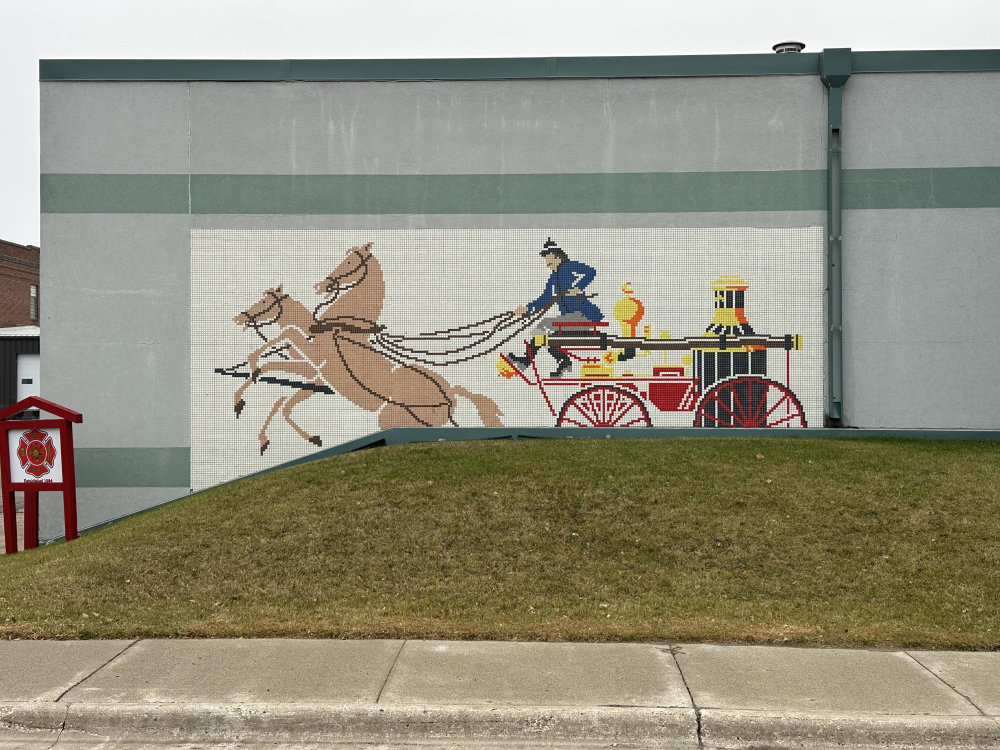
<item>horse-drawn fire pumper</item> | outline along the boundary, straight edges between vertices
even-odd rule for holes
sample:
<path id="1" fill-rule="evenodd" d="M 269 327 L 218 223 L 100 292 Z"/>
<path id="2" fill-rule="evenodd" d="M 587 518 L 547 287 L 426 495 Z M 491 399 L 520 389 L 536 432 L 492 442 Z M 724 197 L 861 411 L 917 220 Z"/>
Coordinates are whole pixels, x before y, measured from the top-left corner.
<path id="1" fill-rule="evenodd" d="M 674 339 L 666 329 L 653 338 L 648 324 L 638 336 L 644 308 L 627 283 L 622 286 L 623 295 L 612 311 L 622 330 L 620 337 L 607 333 L 608 322 L 552 322 L 552 332 L 524 340 L 528 364 L 522 368 L 501 354 L 496 366 L 501 377 L 522 379 L 528 386 L 537 387 L 558 426 L 597 427 L 652 427 L 651 409 L 662 413 L 693 412 L 694 427 L 806 427 L 806 418 L 800 401 L 789 388 L 791 351 L 802 350 L 802 337 L 796 333 L 774 336 L 756 334 L 745 317 L 744 302 L 748 283 L 736 276 L 721 276 L 711 284 L 715 301 L 714 317 L 703 335 Z M 547 346 L 571 357 L 576 371 L 565 377 L 543 377 L 534 353 Z M 768 349 L 784 350 L 784 384 L 768 377 Z"/>

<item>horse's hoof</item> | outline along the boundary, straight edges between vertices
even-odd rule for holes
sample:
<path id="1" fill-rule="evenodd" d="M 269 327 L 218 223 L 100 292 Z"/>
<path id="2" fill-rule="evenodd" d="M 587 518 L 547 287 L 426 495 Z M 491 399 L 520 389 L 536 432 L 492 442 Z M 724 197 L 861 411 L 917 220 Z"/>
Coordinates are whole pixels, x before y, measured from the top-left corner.
<path id="1" fill-rule="evenodd" d="M 235 405 L 234 409 L 236 418 L 239 418 L 245 406 L 245 400 L 241 398 Z"/>
<path id="2" fill-rule="evenodd" d="M 255 383 L 257 382 L 259 377 L 261 373 L 261 368 L 256 368 L 253 372 L 251 378 L 252 382 Z"/>
<path id="3" fill-rule="evenodd" d="M 265 442 L 261 444 L 260 451 L 260 453 L 262 456 L 267 449 L 271 441 L 267 440 Z"/>
<path id="4" fill-rule="evenodd" d="M 322 447 L 322 442 L 320 436 L 316 435 L 309 438 L 307 441 L 319 447 Z"/>

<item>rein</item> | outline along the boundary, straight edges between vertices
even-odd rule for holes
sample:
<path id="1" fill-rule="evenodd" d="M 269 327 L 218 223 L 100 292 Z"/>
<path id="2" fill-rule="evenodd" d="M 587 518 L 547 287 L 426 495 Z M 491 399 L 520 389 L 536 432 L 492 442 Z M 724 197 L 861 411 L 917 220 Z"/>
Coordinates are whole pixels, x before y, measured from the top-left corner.
<path id="1" fill-rule="evenodd" d="M 291 295 L 285 294 L 279 294 L 275 291 L 270 289 L 266 291 L 272 298 L 271 304 L 256 313 L 251 314 L 248 309 L 242 313 L 247 316 L 247 326 L 253 329 L 264 342 L 268 344 L 269 340 L 261 331 L 260 328 L 274 323 L 282 317 L 284 313 L 282 302 Z M 260 318 L 277 306 L 277 313 L 269 320 L 261 321 Z"/>

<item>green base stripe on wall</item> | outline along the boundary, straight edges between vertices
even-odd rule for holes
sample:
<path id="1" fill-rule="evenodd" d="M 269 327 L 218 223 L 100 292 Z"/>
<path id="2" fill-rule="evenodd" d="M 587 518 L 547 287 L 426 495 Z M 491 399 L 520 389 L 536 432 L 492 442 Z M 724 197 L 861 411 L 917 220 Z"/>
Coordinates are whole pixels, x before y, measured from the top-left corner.
<path id="1" fill-rule="evenodd" d="M 162 213 L 291 215 L 653 213 L 788 211 L 824 210 L 826 172 L 822 170 L 781 171 L 471 175 L 190 175 L 121 175 L 44 174 L 41 181 L 43 213 Z M 862 170 L 843 171 L 843 196 L 845 209 L 903 209 L 1000 207 L 1000 167 L 966 167 Z"/>
<path id="2" fill-rule="evenodd" d="M 77 487 L 190 487 L 190 449 L 186 447 L 156 448 L 78 448 L 74 449 Z"/>

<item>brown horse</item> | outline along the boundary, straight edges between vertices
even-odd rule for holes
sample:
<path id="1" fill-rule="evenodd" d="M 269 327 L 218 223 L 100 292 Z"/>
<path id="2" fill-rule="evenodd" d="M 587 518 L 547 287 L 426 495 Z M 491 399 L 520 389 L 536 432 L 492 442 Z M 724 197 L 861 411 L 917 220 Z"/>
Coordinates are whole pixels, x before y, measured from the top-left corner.
<path id="1" fill-rule="evenodd" d="M 365 411 L 379 412 L 379 428 L 454 425 L 455 397 L 462 396 L 472 401 L 484 426 L 502 427 L 502 412 L 491 398 L 451 384 L 434 371 L 398 360 L 372 346 L 370 337 L 384 329 L 378 322 L 386 292 L 382 270 L 369 244 L 349 249 L 340 265 L 313 288 L 325 298 L 312 311 L 282 291 L 282 286 L 267 290 L 259 301 L 235 317 L 234 322 L 250 329 L 276 323 L 279 332 L 247 357 L 250 375 L 234 394 L 234 409 L 238 418 L 245 405 L 244 392 L 264 374 L 277 372 L 294 375 L 305 385 L 293 395 L 277 398 L 258 435 L 262 454 L 269 444 L 267 429 L 280 408 L 284 420 L 305 439 L 319 446 L 322 439 L 303 430 L 291 417 L 292 409 L 315 394 L 323 386 L 340 394 Z M 263 359 L 281 350 L 288 359 Z"/>

